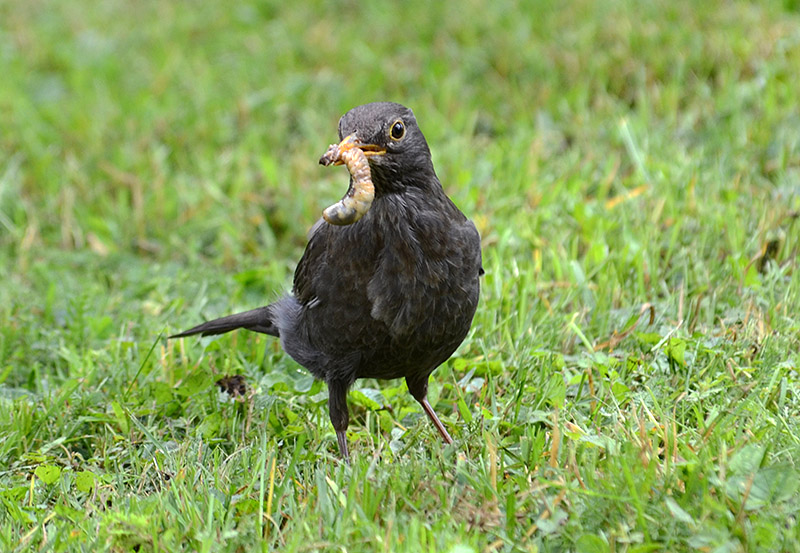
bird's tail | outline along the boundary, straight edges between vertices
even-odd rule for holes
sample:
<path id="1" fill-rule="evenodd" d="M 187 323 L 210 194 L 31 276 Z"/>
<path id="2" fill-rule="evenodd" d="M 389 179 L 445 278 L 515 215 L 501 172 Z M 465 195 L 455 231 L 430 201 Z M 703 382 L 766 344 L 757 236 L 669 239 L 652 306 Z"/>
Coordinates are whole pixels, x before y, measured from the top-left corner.
<path id="1" fill-rule="evenodd" d="M 274 314 L 272 305 L 267 306 L 205 322 L 188 330 L 169 336 L 169 338 L 179 338 L 199 334 L 203 336 L 217 335 L 241 328 L 278 337 L 280 332 L 274 321 Z"/>

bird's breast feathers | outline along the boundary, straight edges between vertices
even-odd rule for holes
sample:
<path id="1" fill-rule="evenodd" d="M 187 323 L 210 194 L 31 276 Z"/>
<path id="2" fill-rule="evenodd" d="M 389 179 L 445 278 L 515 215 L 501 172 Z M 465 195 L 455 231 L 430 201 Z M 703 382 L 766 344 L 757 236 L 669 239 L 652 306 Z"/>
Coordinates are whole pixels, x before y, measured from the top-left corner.
<path id="1" fill-rule="evenodd" d="M 309 245 L 295 275 L 295 294 L 306 309 L 308 317 L 328 319 L 333 316 L 343 322 L 354 317 L 371 318 L 382 325 L 391 336 L 398 339 L 420 331 L 435 334 L 447 331 L 441 328 L 463 318 L 474 310 L 478 297 L 478 275 L 481 263 L 480 238 L 474 226 L 443 194 L 433 202 L 415 194 L 378 198 L 365 217 L 353 225 L 338 227 L 319 221 L 311 231 Z M 341 311 L 347 297 L 347 314 Z"/>
<path id="2" fill-rule="evenodd" d="M 428 321 L 437 321 L 443 325 L 461 316 L 461 311 L 473 310 L 478 297 L 478 273 L 480 269 L 480 239 L 474 226 L 447 199 L 447 205 L 453 207 L 454 213 L 439 213 L 425 206 L 421 208 L 407 204 L 400 208 L 379 211 L 389 220 L 377 225 L 382 229 L 381 242 L 373 272 L 367 287 L 367 295 L 371 305 L 371 317 L 386 324 L 393 337 L 407 334 Z"/>

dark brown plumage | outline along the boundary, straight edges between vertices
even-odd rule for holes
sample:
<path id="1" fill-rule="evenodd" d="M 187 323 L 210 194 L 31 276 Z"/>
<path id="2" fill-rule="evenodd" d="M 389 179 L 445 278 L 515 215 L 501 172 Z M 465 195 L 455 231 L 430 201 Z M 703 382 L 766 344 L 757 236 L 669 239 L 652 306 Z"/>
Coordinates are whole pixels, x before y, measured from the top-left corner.
<path id="1" fill-rule="evenodd" d="M 309 242 L 295 272 L 292 293 L 265 307 L 213 320 L 173 336 L 212 335 L 242 328 L 279 337 L 286 353 L 328 385 L 330 418 L 336 431 L 342 457 L 349 459 L 346 437 L 349 416 L 346 401 L 347 391 L 357 378 L 405 378 L 409 389 L 448 444 L 453 441 L 426 399 L 429 375 L 450 356 L 467 335 L 478 302 L 481 267 L 480 237 L 475 227 L 446 196 L 435 173 L 428 146 L 411 110 L 396 103 L 371 103 L 351 109 L 339 122 L 339 139 L 355 134 L 369 161 L 375 193 L 371 207 L 361 219 L 347 226 L 333 226 L 320 218 L 309 233 Z"/>

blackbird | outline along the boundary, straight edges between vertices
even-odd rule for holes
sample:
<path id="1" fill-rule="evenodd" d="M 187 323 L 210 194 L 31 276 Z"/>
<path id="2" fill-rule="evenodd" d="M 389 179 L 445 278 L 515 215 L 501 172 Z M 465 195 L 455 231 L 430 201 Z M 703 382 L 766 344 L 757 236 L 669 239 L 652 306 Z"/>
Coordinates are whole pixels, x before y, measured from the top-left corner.
<path id="1" fill-rule="evenodd" d="M 347 139 L 367 155 L 375 196 L 365 214 L 354 223 L 341 226 L 319 219 L 309 232 L 308 244 L 295 270 L 292 293 L 266 306 L 206 322 L 170 338 L 194 335 L 215 335 L 242 328 L 278 337 L 284 350 L 317 378 L 327 382 L 329 412 L 343 459 L 349 460 L 346 435 L 349 419 L 346 397 L 349 388 L 357 378 L 391 379 L 405 377 L 410 394 L 418 401 L 447 444 L 454 442 L 427 400 L 428 376 L 454 352 L 469 331 L 479 298 L 479 277 L 483 274 L 479 234 L 475 227 L 446 195 L 432 165 L 429 147 L 411 110 L 397 103 L 381 102 L 355 107 L 339 119 L 338 133 L 343 145 Z"/>

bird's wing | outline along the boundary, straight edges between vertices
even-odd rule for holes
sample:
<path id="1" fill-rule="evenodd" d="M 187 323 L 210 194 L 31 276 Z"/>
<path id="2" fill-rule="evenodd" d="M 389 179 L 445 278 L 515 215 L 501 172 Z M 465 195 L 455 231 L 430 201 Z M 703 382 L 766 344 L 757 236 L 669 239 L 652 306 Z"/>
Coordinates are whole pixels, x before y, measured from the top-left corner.
<path id="1" fill-rule="evenodd" d="M 447 215 L 431 210 L 419 211 L 405 226 L 397 225 L 395 238 L 381 252 L 380 260 L 366 290 L 371 304 L 371 317 L 385 323 L 394 337 L 417 333 L 423 321 L 433 335 L 446 334 L 445 327 L 462 316 L 461 309 L 476 302 L 477 282 L 481 265 L 480 238 L 475 226 L 454 207 Z M 431 318 L 430 313 L 437 313 L 437 317 Z"/>
<path id="2" fill-rule="evenodd" d="M 307 305 L 314 300 L 315 296 L 313 287 L 314 281 L 314 268 L 319 266 L 324 257 L 327 239 L 325 231 L 328 225 L 323 219 L 319 219 L 308 233 L 308 242 L 305 250 L 297 266 L 294 274 L 293 291 L 295 298 L 299 301 L 301 305 Z"/>
<path id="3" fill-rule="evenodd" d="M 294 277 L 293 294 L 300 304 L 309 308 L 319 306 L 326 310 L 332 310 L 331 316 L 336 318 L 345 317 L 356 317 L 361 318 L 369 316 L 369 308 L 364 290 L 375 269 L 377 254 L 377 246 L 374 233 L 358 225 L 340 226 L 331 225 L 321 219 L 312 229 L 306 249 L 297 266 Z"/>

